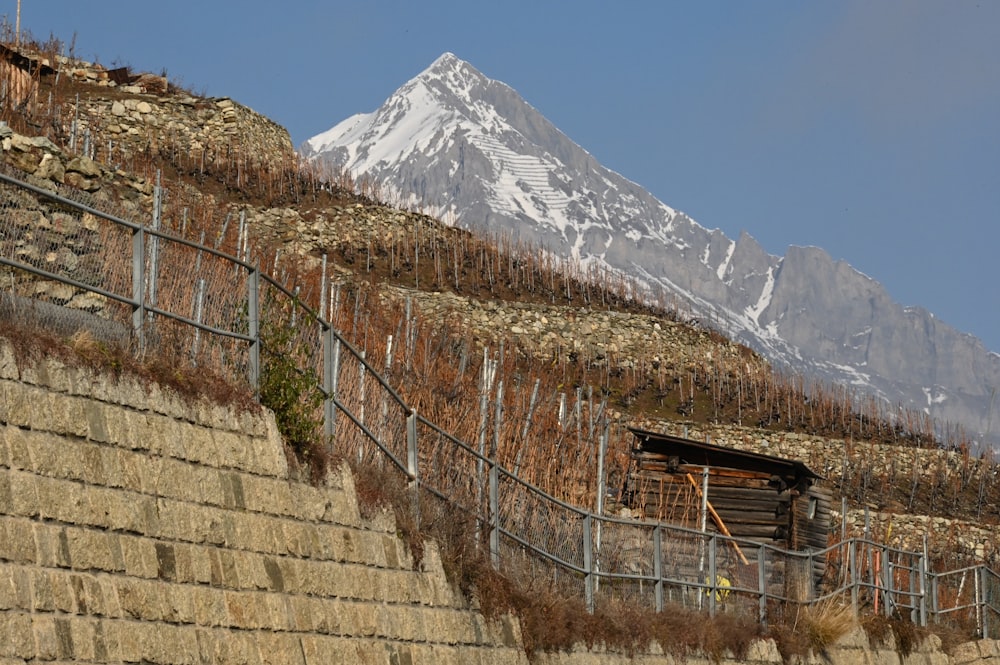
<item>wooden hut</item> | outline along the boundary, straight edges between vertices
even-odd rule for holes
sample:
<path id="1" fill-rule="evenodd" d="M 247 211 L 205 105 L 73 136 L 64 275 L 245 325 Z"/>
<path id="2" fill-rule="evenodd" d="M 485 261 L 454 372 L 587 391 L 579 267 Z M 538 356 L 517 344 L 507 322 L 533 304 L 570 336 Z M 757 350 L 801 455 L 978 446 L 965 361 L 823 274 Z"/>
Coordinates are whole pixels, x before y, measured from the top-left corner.
<path id="1" fill-rule="evenodd" d="M 828 547 L 831 494 L 817 483 L 823 479 L 799 461 L 717 446 L 688 439 L 632 428 L 637 443 L 632 450 L 624 497 L 626 504 L 645 518 L 695 529 L 701 529 L 704 511 L 704 529 L 789 550 L 818 551 Z M 818 556 L 812 561 L 814 580 L 818 580 L 825 569 L 825 557 Z"/>
<path id="2" fill-rule="evenodd" d="M 33 102 L 37 96 L 37 80 L 39 76 L 52 76 L 56 71 L 49 65 L 47 60 L 38 56 L 28 55 L 6 45 L 0 44 L 0 104 L 4 107 L 22 105 L 29 102 Z"/>

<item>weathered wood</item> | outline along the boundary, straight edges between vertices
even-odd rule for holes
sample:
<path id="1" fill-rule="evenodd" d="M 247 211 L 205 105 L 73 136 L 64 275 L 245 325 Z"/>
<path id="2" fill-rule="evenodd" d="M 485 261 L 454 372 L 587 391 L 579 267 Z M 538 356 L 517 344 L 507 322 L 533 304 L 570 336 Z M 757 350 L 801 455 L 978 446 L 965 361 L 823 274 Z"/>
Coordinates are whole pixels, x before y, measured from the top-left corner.
<path id="1" fill-rule="evenodd" d="M 716 510 L 716 512 L 732 534 L 736 535 L 738 530 L 743 527 L 757 527 L 759 526 L 768 527 L 772 533 L 777 527 L 786 527 L 785 523 L 774 519 L 765 517 L 751 518 L 740 517 L 737 513 L 724 513 Z M 697 528 L 698 519 L 698 515 L 690 514 L 687 520 L 676 520 L 672 523 L 689 528 Z M 649 507 L 645 514 L 650 518 L 657 519 L 662 516 L 653 507 Z M 718 530 L 720 534 L 723 531 Z"/>
<path id="2" fill-rule="evenodd" d="M 706 498 L 705 504 L 720 530 L 725 535 L 731 535 L 723 521 L 715 511 L 710 502 Z M 749 563 L 736 542 L 731 543 L 744 565 Z M 702 491 L 691 474 L 687 474 L 687 478 L 695 488 L 700 499 L 702 496 Z"/>
<path id="3" fill-rule="evenodd" d="M 709 467 L 709 474 L 710 478 L 737 478 L 755 480 L 762 479 L 769 482 L 771 475 L 763 472 L 729 468 Z M 678 471 L 684 473 L 703 473 L 704 466 L 688 464 L 680 464 L 677 468 Z"/>
<path id="4" fill-rule="evenodd" d="M 642 505 L 647 516 L 692 528 L 696 525 L 701 511 L 701 483 L 692 481 L 707 472 L 707 499 L 713 511 L 710 529 L 746 540 L 739 557 L 753 559 L 760 556 L 748 543 L 774 544 L 792 549 L 820 551 L 826 547 L 832 514 L 832 491 L 813 484 L 820 478 L 801 462 L 731 451 L 692 441 L 638 431 L 641 444 L 633 453 L 634 464 L 629 479 L 634 505 Z M 809 598 L 815 593 L 815 584 L 826 571 L 826 554 L 816 554 L 810 559 L 768 557 L 765 584 L 772 594 L 788 592 L 794 597 Z M 719 556 L 720 570 L 733 571 L 742 568 L 733 549 L 726 549 L 728 556 Z M 751 586 L 756 586 L 758 578 L 754 573 Z"/>
<path id="5" fill-rule="evenodd" d="M 710 478 L 709 489 L 710 498 L 722 494 L 729 496 L 751 499 L 756 498 L 782 500 L 788 501 L 788 492 L 779 493 L 773 487 L 750 487 L 736 483 L 728 485 L 713 484 Z M 633 486 L 640 489 L 651 489 L 655 487 L 676 487 L 686 482 L 683 476 L 677 477 L 649 472 L 640 471 L 632 474 Z M 647 487 L 645 483 L 651 483 Z"/>
<path id="6" fill-rule="evenodd" d="M 774 510 L 781 504 L 787 507 L 788 499 L 777 496 L 767 496 L 738 490 L 734 492 L 726 491 L 722 488 L 714 488 L 710 486 L 708 493 L 709 499 L 716 503 L 726 502 L 733 505 L 747 505 Z M 694 492 L 686 492 L 678 485 L 666 485 L 661 488 L 656 486 L 644 486 L 633 492 L 633 496 L 639 497 L 644 496 L 670 496 L 671 500 L 678 499 L 685 499 L 695 502 Z"/>
<path id="7" fill-rule="evenodd" d="M 738 525 L 768 525 L 774 528 L 787 525 L 786 523 L 773 517 L 761 516 L 742 516 L 738 513 L 732 512 L 728 513 L 717 511 L 720 516 L 731 530 L 735 530 Z"/>
<path id="8" fill-rule="evenodd" d="M 772 544 L 776 541 L 775 534 L 778 527 L 767 525 L 756 525 L 745 524 L 741 525 L 734 525 L 731 534 L 733 537 L 750 539 L 767 544 Z"/>
<path id="9" fill-rule="evenodd" d="M 724 507 L 738 509 L 744 509 L 750 511 L 766 511 L 778 516 L 780 508 L 782 516 L 786 516 L 788 512 L 788 506 L 787 502 L 781 501 L 776 498 L 767 499 L 755 498 L 746 498 L 719 493 L 713 495 L 709 487 L 709 496 L 716 508 Z"/>
<path id="10" fill-rule="evenodd" d="M 770 484 L 770 477 L 759 474 L 745 474 L 739 473 L 725 474 L 713 473 L 710 469 L 709 478 L 710 485 L 760 488 L 776 493 L 778 489 Z M 654 474 L 661 477 L 675 477 L 674 483 L 682 480 L 685 474 L 690 473 L 699 475 L 703 472 L 697 467 L 682 466 L 677 468 L 668 468 L 666 464 L 643 462 L 637 465 L 637 469 L 640 474 Z"/>

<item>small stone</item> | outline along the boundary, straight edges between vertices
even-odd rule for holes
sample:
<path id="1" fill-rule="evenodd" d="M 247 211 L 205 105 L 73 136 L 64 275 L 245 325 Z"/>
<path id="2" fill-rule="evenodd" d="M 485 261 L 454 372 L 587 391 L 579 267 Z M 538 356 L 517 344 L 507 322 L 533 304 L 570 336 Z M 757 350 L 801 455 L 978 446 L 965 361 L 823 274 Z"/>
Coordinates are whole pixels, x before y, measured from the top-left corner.
<path id="1" fill-rule="evenodd" d="M 95 178 L 101 176 L 101 169 L 97 163 L 85 156 L 77 156 L 67 163 L 65 167 L 66 171 L 79 173 L 87 177 Z"/>
<path id="2" fill-rule="evenodd" d="M 61 160 L 50 153 L 45 153 L 42 157 L 35 173 L 38 177 L 50 180 L 56 182 L 63 182 L 65 172 L 65 168 Z"/>

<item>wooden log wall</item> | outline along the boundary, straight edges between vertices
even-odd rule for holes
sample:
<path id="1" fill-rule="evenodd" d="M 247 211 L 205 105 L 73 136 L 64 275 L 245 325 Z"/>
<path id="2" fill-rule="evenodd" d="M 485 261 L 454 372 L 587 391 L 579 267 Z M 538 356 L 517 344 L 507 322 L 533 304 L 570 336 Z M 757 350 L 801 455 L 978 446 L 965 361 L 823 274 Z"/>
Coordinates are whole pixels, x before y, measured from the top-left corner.
<path id="1" fill-rule="evenodd" d="M 831 494 L 819 486 L 801 482 L 796 488 L 788 486 L 789 479 L 778 479 L 761 472 L 709 467 L 708 500 L 732 536 L 794 550 L 826 548 L 830 521 Z M 700 528 L 701 502 L 698 492 L 687 476 L 692 476 L 700 488 L 704 467 L 675 463 L 669 457 L 655 453 L 644 452 L 636 455 L 636 467 L 631 475 L 632 502 L 646 518 L 696 529 Z M 707 529 L 719 532 L 719 527 L 708 520 Z"/>
<path id="2" fill-rule="evenodd" d="M 709 467 L 708 484 L 708 500 L 726 530 L 734 537 L 789 550 L 817 551 L 826 548 L 831 516 L 831 493 L 808 479 L 779 478 L 764 472 L 714 467 Z M 702 516 L 700 492 L 705 467 L 680 463 L 675 457 L 648 451 L 634 452 L 634 467 L 629 477 L 630 503 L 643 517 L 692 529 L 700 529 Z M 811 560 L 773 555 L 766 562 L 765 579 L 770 593 L 805 599 L 815 593 L 816 584 L 826 570 L 826 557 L 821 555 Z M 758 583 L 759 548 L 744 546 L 740 552 L 727 547 L 719 550 L 719 570 L 740 580 L 740 586 L 755 589 Z M 666 557 L 683 577 L 699 575 L 700 545 L 693 540 L 688 543 L 672 543 L 679 550 Z M 722 533 L 720 526 L 709 516 L 705 526 L 709 532 Z"/>

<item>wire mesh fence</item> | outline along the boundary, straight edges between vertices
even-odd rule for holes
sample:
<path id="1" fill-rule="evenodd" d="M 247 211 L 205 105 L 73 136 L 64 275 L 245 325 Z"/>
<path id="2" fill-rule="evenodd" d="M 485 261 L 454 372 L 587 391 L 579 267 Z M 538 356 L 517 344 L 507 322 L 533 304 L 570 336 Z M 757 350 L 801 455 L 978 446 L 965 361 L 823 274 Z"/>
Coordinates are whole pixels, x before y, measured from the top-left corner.
<path id="1" fill-rule="evenodd" d="M 821 551 L 784 551 L 758 541 L 730 538 L 712 531 L 614 517 L 561 500 L 527 481 L 562 472 L 552 464 L 541 473 L 537 458 L 530 465 L 511 442 L 525 439 L 518 423 L 503 423 L 512 436 L 486 436 L 484 426 L 491 408 L 500 432 L 502 387 L 497 386 L 495 405 L 490 402 L 490 385 L 484 373 L 479 395 L 468 395 L 461 430 L 476 433 L 464 439 L 416 413 L 391 385 L 395 351 L 391 337 L 381 349 L 354 348 L 326 319 L 304 305 L 299 293 L 232 255 L 173 234 L 161 220 L 158 230 L 97 208 L 101 202 L 75 190 L 46 191 L 0 172 L 0 314 L 28 317 L 61 330 L 84 329 L 129 344 L 138 354 L 165 350 L 194 364 L 223 368 L 234 381 L 244 381 L 261 393 L 294 389 L 275 397 L 288 400 L 306 425 L 321 423 L 320 429 L 304 429 L 298 435 L 323 439 L 332 451 L 363 463 L 395 467 L 416 488 L 427 489 L 471 516 L 477 545 L 487 550 L 495 565 L 516 574 L 531 573 L 584 600 L 587 607 L 624 603 L 660 610 L 672 606 L 751 615 L 766 620 L 782 607 L 839 598 L 864 611 L 908 618 L 918 623 L 948 622 L 974 626 L 983 637 L 997 633 L 999 576 L 984 565 L 941 573 L 930 569 L 926 552 L 913 552 L 862 539 L 848 540 Z M 595 438 L 600 422 L 573 405 L 566 420 L 560 404 L 558 435 Z M 573 472 L 592 467 L 604 453 L 596 444 Z M 404 345 L 414 346 L 407 315 Z M 581 475 L 580 487 L 596 485 Z M 190 270 L 163 269 L 181 264 Z M 585 402 L 578 391 L 575 406 Z"/>

